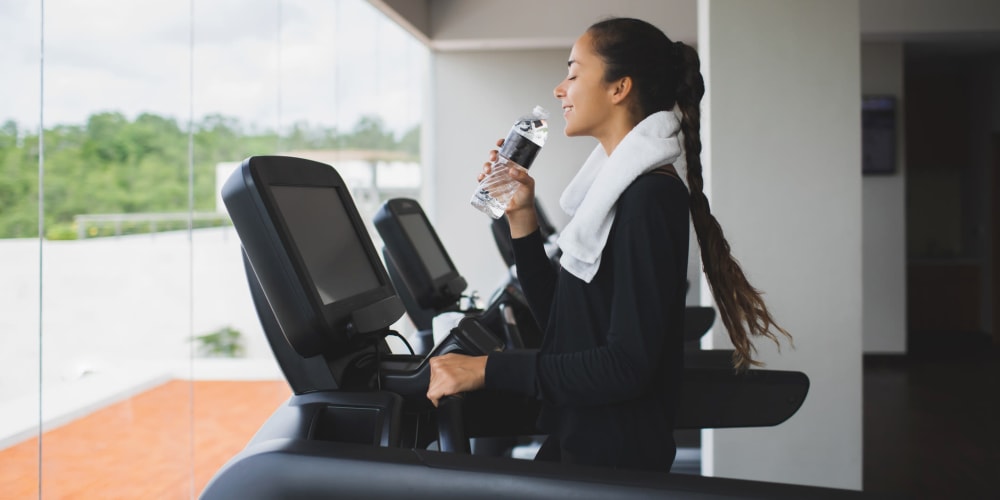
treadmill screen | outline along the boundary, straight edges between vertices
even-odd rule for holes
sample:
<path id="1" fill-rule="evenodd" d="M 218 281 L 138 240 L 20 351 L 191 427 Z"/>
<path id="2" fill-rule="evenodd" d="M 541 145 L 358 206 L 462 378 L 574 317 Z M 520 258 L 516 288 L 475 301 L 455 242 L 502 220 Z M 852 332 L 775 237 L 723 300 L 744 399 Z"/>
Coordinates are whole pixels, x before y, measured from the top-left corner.
<path id="1" fill-rule="evenodd" d="M 427 225 L 420 214 L 399 214 L 399 219 L 404 230 L 411 241 L 432 280 L 442 277 L 452 271 L 452 267 L 447 260 Z"/>
<path id="2" fill-rule="evenodd" d="M 321 300 L 326 305 L 375 289 L 382 286 L 356 235 L 337 188 L 330 187 L 272 186 L 272 193 L 297 249 Z M 324 221 L 320 225 L 315 221 Z"/>

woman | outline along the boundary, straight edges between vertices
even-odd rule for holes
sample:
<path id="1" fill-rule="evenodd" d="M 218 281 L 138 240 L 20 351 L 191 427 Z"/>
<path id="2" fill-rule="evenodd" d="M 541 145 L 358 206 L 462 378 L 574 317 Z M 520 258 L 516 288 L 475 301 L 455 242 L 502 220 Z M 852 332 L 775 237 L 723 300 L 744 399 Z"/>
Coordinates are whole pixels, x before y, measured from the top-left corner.
<path id="1" fill-rule="evenodd" d="M 450 354 L 432 359 L 428 397 L 435 405 L 443 396 L 484 388 L 519 392 L 542 400 L 539 427 L 550 435 L 535 459 L 668 472 L 674 459 L 673 423 L 683 365 L 682 339 L 690 215 L 697 235 L 705 271 L 721 317 L 735 347 L 734 366 L 740 370 L 756 364 L 751 336 L 763 336 L 778 342 L 773 329 L 790 338 L 775 322 L 734 258 L 704 194 L 700 158 L 700 102 L 705 90 L 694 48 L 668 39 L 658 28 L 637 19 L 612 18 L 592 25 L 574 44 L 568 63 L 568 77 L 553 90 L 564 111 L 566 136 L 593 136 L 600 143 L 564 191 L 559 203 L 572 216 L 559 238 L 561 270 L 554 270 L 546 257 L 534 207 L 534 181 L 525 169 L 513 165 L 510 174 L 521 183 L 507 210 L 519 278 L 533 313 L 546 334 L 539 350 L 508 351 L 477 357 Z M 683 154 L 679 136 L 684 138 L 687 188 L 672 165 Z M 490 170 L 488 162 L 480 179 Z"/>

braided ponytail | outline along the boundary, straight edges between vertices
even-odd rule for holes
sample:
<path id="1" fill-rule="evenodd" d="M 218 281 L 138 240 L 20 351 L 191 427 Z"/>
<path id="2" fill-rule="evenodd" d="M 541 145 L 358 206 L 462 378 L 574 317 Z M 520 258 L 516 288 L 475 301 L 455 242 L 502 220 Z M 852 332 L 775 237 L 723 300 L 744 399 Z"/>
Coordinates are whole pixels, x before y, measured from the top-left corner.
<path id="1" fill-rule="evenodd" d="M 696 49 L 677 41 L 673 48 L 679 57 L 680 72 L 676 92 L 676 103 L 682 113 L 681 128 L 684 138 L 685 156 L 687 164 L 687 178 L 690 191 L 690 211 L 700 249 L 705 273 L 723 323 L 735 348 L 733 364 L 739 370 L 763 364 L 753 358 L 756 350 L 750 338 L 764 336 L 781 346 L 773 328 L 791 340 L 791 335 L 776 323 L 767 308 L 760 291 L 751 286 L 740 265 L 732 255 L 730 247 L 716 218 L 712 215 L 704 189 L 704 181 L 702 176 L 700 126 L 700 102 L 705 92 L 704 83 L 700 70 L 700 61 Z"/>
<path id="2" fill-rule="evenodd" d="M 682 113 L 681 126 L 684 142 L 688 185 L 690 192 L 690 211 L 701 253 L 704 270 L 720 316 L 734 346 L 733 364 L 738 371 L 763 364 L 753 359 L 756 351 L 751 339 L 755 337 L 765 337 L 781 345 L 773 329 L 791 341 L 791 334 L 776 324 L 767 308 L 760 291 L 752 287 L 739 264 L 733 257 L 720 225 L 712 214 L 705 194 L 702 174 L 700 126 L 701 119 L 700 104 L 705 91 L 699 57 L 695 49 L 681 42 L 672 42 L 662 31 L 645 21 L 627 18 L 610 18 L 594 24 L 587 30 L 592 36 L 595 51 L 605 63 L 604 81 L 611 82 L 628 75 L 634 81 L 635 97 L 630 103 L 637 122 L 655 112 L 674 109 L 675 103 Z"/>

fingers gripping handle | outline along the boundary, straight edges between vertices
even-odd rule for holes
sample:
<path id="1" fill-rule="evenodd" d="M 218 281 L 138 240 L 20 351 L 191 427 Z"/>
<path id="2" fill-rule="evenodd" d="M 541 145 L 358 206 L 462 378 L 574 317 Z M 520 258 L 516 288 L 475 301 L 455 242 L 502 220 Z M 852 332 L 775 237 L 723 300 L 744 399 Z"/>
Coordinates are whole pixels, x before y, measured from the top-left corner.
<path id="1" fill-rule="evenodd" d="M 418 358 L 412 362 L 386 361 L 382 366 L 380 371 L 383 389 L 397 393 L 406 398 L 423 398 L 427 392 L 430 376 L 430 358 L 451 352 L 472 355 L 485 355 L 492 351 L 503 350 L 504 345 L 478 321 L 470 316 L 461 320 L 455 328 L 423 359 Z"/>
<path id="2" fill-rule="evenodd" d="M 439 355 L 454 351 L 470 355 L 484 355 L 494 351 L 502 350 L 504 345 L 480 323 L 472 317 L 466 317 L 461 320 L 438 349 L 432 351 L 431 356 Z M 462 413 L 462 399 L 461 395 L 443 397 L 439 403 L 437 414 L 439 443 L 441 451 L 447 452 L 470 453 L 469 441 L 465 435 Z"/>

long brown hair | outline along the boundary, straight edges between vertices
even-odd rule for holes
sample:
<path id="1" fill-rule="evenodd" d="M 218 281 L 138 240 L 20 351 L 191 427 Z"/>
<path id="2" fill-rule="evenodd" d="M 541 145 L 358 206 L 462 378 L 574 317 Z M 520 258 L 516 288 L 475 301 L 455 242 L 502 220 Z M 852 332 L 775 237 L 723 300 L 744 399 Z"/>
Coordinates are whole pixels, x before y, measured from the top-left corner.
<path id="1" fill-rule="evenodd" d="M 681 42 L 673 42 L 659 29 L 645 21 L 627 18 L 610 18 L 592 25 L 588 30 L 592 38 L 595 51 L 606 65 L 604 80 L 610 83 L 626 76 L 632 78 L 635 97 L 631 103 L 633 114 L 640 119 L 659 111 L 669 111 L 677 106 L 682 113 L 681 123 L 690 195 L 690 211 L 701 253 L 702 262 L 719 314 L 734 346 L 733 364 L 738 370 L 763 365 L 753 357 L 757 350 L 751 341 L 751 337 L 766 337 L 781 346 L 773 329 L 791 340 L 791 335 L 776 323 L 767 308 L 760 291 L 750 284 L 741 267 L 732 254 L 721 227 L 711 211 L 705 194 L 702 173 L 700 127 L 701 116 L 700 103 L 705 91 L 698 53 L 694 48 Z"/>

